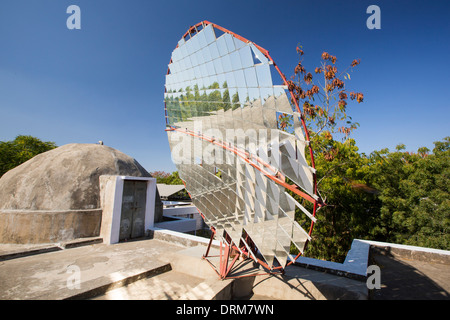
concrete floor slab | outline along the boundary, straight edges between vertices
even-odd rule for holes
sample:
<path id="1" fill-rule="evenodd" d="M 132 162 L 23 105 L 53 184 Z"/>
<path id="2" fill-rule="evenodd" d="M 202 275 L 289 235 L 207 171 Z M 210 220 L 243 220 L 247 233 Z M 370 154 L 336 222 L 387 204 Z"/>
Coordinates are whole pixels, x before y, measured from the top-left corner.
<path id="1" fill-rule="evenodd" d="M 245 299 L 260 300 L 367 299 L 449 299 L 450 286 L 449 265 L 438 260 L 416 260 L 390 252 L 373 252 L 370 263 L 377 264 L 381 269 L 381 290 L 372 290 L 368 296 L 367 283 L 333 274 L 292 265 L 286 268 L 284 274 L 271 275 L 265 274 L 263 269 L 250 260 L 238 261 L 226 280 L 220 280 L 218 275 L 207 261 L 201 258 L 206 251 L 205 245 L 185 246 L 178 240 L 174 242 L 158 239 L 140 239 L 142 240 L 111 245 L 95 244 L 69 249 L 63 249 L 68 247 L 58 246 L 58 251 L 45 252 L 45 247 L 25 248 L 34 255 L 21 256 L 17 247 L 0 246 L 0 257 L 10 256 L 7 260 L 0 260 L 0 300 L 29 299 L 45 299 L 49 300 L 68 299 L 155 299 L 159 300 L 182 299 L 208 300 Z M 218 266 L 218 249 L 214 247 L 210 251 L 209 261 Z"/>
<path id="2" fill-rule="evenodd" d="M 450 300 L 450 265 L 429 259 L 425 260 L 414 260 L 409 257 L 404 257 L 377 250 L 372 250 L 372 263 L 380 267 L 381 279 L 381 288 L 372 290 L 370 298 L 374 300 Z"/>
<path id="3" fill-rule="evenodd" d="M 121 243 L 114 245 L 98 244 L 13 259 L 0 262 L 0 299 L 12 300 L 17 299 L 67 299 L 73 297 L 82 297 L 93 290 L 100 288 L 104 290 L 116 284 L 121 285 L 131 279 L 135 280 L 140 277 L 147 277 L 154 273 L 159 273 L 170 270 L 170 265 L 158 258 L 168 253 L 180 250 L 182 247 L 166 242 L 154 239 L 133 242 Z"/>

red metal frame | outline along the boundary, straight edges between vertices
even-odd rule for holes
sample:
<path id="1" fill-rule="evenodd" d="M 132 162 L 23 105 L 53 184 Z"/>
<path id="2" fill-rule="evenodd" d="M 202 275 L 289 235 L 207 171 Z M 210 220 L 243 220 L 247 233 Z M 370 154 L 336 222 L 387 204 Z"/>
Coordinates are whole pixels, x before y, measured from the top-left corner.
<path id="1" fill-rule="evenodd" d="M 284 273 L 284 270 L 282 266 L 276 267 L 270 267 L 266 262 L 251 254 L 241 240 L 240 247 L 239 249 L 231 240 L 227 234 L 225 236 L 225 241 L 220 241 L 219 252 L 219 267 L 216 266 L 207 258 L 218 257 L 209 255 L 209 253 L 216 231 L 213 226 L 211 228 L 212 234 L 205 253 L 203 257 L 211 266 L 220 278 L 223 279 L 239 278 L 244 277 L 260 275 L 267 275 L 267 273 Z M 251 259 L 264 267 L 268 271 L 263 273 L 258 271 L 243 275 L 230 275 L 240 255 L 244 256 L 247 259 Z M 250 237 L 246 234 L 246 242 L 252 243 Z M 230 262 L 230 257 L 233 253 L 235 255 Z M 256 247 L 250 250 L 256 251 Z M 251 247 L 254 247 L 253 243 Z"/>
<path id="2" fill-rule="evenodd" d="M 269 164 L 262 160 L 262 159 L 221 141 L 216 141 L 214 138 L 196 134 L 195 132 L 184 130 L 170 126 L 168 122 L 167 109 L 165 104 L 165 113 L 166 125 L 171 127 L 165 131 L 178 131 L 204 140 L 219 146 L 227 150 L 232 152 L 261 172 L 268 178 L 280 185 L 288 189 L 313 204 L 313 211 L 312 216 L 315 217 L 317 209 L 325 205 L 322 200 L 318 195 L 317 187 L 316 174 L 313 173 L 314 194 L 318 198 L 316 199 L 301 191 L 299 187 L 295 185 L 291 185 L 285 182 L 285 178 L 280 174 Z M 283 267 L 270 268 L 265 262 L 259 259 L 254 254 L 253 256 L 247 251 L 245 246 L 238 248 L 231 242 L 220 243 L 220 258 L 218 271 L 207 258 L 212 242 L 216 232 L 212 226 L 212 235 L 204 258 L 213 266 L 215 270 L 222 279 L 229 278 L 229 274 L 237 259 L 238 255 L 235 256 L 230 265 L 228 265 L 229 261 L 230 251 L 235 250 L 239 251 L 248 258 L 251 258 L 260 264 L 271 272 L 278 271 L 283 272 Z M 272 64 L 279 74 L 283 82 L 288 88 L 293 102 L 297 111 L 300 115 L 300 119 L 304 130 L 306 141 L 310 141 L 309 133 L 304 118 L 294 94 L 289 88 L 286 78 L 274 61 L 267 50 L 247 39 L 214 23 L 204 20 L 190 27 L 183 36 L 183 39 L 197 32 L 197 27 L 202 26 L 203 28 L 211 24 L 213 27 L 231 35 L 236 38 L 246 43 L 251 43 L 261 51 L 264 55 Z M 315 169 L 315 164 L 313 151 L 310 142 L 308 145 L 311 161 L 311 167 Z M 314 221 L 312 221 L 307 235 L 311 236 L 314 225 Z M 287 266 L 293 263 L 301 255 L 301 251 L 293 260 L 286 264 Z M 226 246 L 222 253 L 222 245 Z M 169 67 L 167 73 L 171 73 Z M 199 212 L 204 219 L 203 214 L 199 211 Z"/>

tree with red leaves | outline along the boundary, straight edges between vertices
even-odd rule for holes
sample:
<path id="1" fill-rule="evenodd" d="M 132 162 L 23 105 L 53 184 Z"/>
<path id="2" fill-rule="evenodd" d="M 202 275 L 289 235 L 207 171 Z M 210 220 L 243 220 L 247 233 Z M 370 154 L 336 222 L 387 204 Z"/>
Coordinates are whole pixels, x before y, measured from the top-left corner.
<path id="1" fill-rule="evenodd" d="M 292 91 L 299 106 L 303 106 L 302 115 L 304 119 L 308 124 L 309 132 L 312 139 L 323 131 L 326 131 L 326 136 L 332 138 L 334 133 L 340 132 L 343 136 L 344 140 L 348 138 L 351 132 L 359 126 L 358 122 L 353 122 L 351 117 L 347 115 L 346 111 L 348 98 L 355 100 L 359 103 L 363 102 L 364 96 L 362 92 L 348 92 L 346 88 L 346 81 L 350 80 L 350 74 L 356 66 L 360 65 L 360 59 L 353 60 L 349 66 L 344 71 L 340 72 L 336 65 L 337 61 L 337 57 L 332 55 L 327 52 L 322 52 L 320 66 L 315 68 L 314 72 L 318 79 L 314 78 L 312 73 L 307 71 L 303 64 L 303 58 L 304 52 L 301 46 L 297 46 L 296 50 L 299 55 L 299 61 L 294 70 L 294 74 L 288 82 L 288 86 Z"/>

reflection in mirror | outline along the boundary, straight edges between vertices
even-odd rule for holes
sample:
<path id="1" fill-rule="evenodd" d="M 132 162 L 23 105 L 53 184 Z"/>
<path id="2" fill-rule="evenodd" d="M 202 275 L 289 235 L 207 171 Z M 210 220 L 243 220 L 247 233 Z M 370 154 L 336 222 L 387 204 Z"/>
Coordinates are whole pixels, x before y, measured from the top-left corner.
<path id="1" fill-rule="evenodd" d="M 180 73 L 186 69 L 185 66 L 185 61 L 184 63 L 185 57 L 183 57 L 180 61 L 179 59 L 178 65 L 180 69 L 180 70 L 179 74 Z M 183 74 L 179 75 L 179 76 L 183 76 L 181 75 Z"/>
<path id="2" fill-rule="evenodd" d="M 180 58 L 180 50 L 178 47 L 172 52 L 171 59 L 174 62 L 179 60 Z"/>
<path id="3" fill-rule="evenodd" d="M 220 74 L 224 72 L 222 64 L 222 59 L 216 59 L 214 60 L 213 61 L 214 67 L 216 71 L 217 74 Z"/>
<path id="4" fill-rule="evenodd" d="M 242 69 L 241 69 L 233 72 L 236 82 L 236 86 L 242 88 L 247 87 L 246 84 L 244 73 Z"/>
<path id="5" fill-rule="evenodd" d="M 239 102 L 242 104 L 246 104 L 244 103 L 247 102 L 249 98 L 248 92 L 246 87 L 238 87 Z"/>
<path id="6" fill-rule="evenodd" d="M 210 61 L 206 63 L 206 68 L 209 76 L 216 74 L 215 71 L 214 65 L 212 61 Z"/>
<path id="7" fill-rule="evenodd" d="M 191 41 L 187 41 L 184 45 L 185 48 L 187 52 L 187 55 L 191 55 L 192 54 L 194 50 L 192 44 L 194 43 Z"/>
<path id="8" fill-rule="evenodd" d="M 214 43 L 211 43 L 208 47 L 211 54 L 212 59 L 216 59 L 220 57 L 216 42 L 212 42 Z"/>
<path id="9" fill-rule="evenodd" d="M 204 30 L 203 30 L 197 34 L 196 37 L 198 37 L 198 44 L 200 48 L 202 48 L 206 47 L 207 43 L 205 36 Z"/>
<path id="10" fill-rule="evenodd" d="M 228 88 L 236 88 L 236 81 L 233 72 L 229 72 L 225 73 L 226 80 L 227 82 Z"/>
<path id="11" fill-rule="evenodd" d="M 191 50 L 191 55 L 198 51 L 200 49 L 199 42 L 199 38 L 195 36 L 188 42 L 191 42 L 192 52 Z"/>
<path id="12" fill-rule="evenodd" d="M 219 38 L 218 37 L 217 41 L 216 41 L 219 53 L 220 56 L 224 56 L 224 55 L 228 54 L 229 51 L 228 50 L 225 37 L 223 36 Z"/>
<path id="13" fill-rule="evenodd" d="M 252 54 L 255 64 L 261 63 L 266 64 L 270 63 L 269 62 L 269 60 L 262 54 L 260 50 L 256 48 L 256 46 L 252 43 L 250 43 L 250 46 L 252 50 Z"/>
<path id="14" fill-rule="evenodd" d="M 224 73 L 219 73 L 218 75 L 217 73 L 218 82 L 220 87 L 222 88 L 226 88 L 227 86 L 225 75 Z M 221 65 L 222 65 L 220 61 L 219 63 Z"/>
<path id="15" fill-rule="evenodd" d="M 285 132 L 292 134 L 294 133 L 294 118 L 292 114 L 280 112 L 278 111 L 276 112 L 277 120 L 277 128 L 282 131 Z"/>
<path id="16" fill-rule="evenodd" d="M 200 68 L 201 67 L 197 66 L 193 68 L 194 72 L 195 79 L 200 79 L 202 76 L 200 69 Z"/>
<path id="17" fill-rule="evenodd" d="M 198 66 L 199 63 L 197 58 L 197 54 L 193 53 L 195 54 L 193 54 L 190 56 L 193 68 L 194 67 Z"/>
<path id="18" fill-rule="evenodd" d="M 237 70 L 242 69 L 242 66 L 240 58 L 239 53 L 238 51 L 233 51 L 235 52 L 230 53 L 229 57 L 230 56 L 232 68 L 233 70 Z"/>
<path id="19" fill-rule="evenodd" d="M 181 59 L 187 56 L 188 55 L 185 45 L 184 45 L 179 48 L 180 52 L 180 58 L 178 59 Z"/>
<path id="20" fill-rule="evenodd" d="M 205 33 L 205 37 L 207 44 L 209 44 L 215 41 L 216 39 L 214 32 L 213 27 L 212 25 L 207 25 L 202 31 L 202 33 Z"/>
<path id="21" fill-rule="evenodd" d="M 255 68 L 253 67 L 248 68 L 244 69 L 244 73 L 247 86 L 247 87 L 252 88 L 256 88 L 258 87 L 258 83 Z"/>
<path id="22" fill-rule="evenodd" d="M 274 92 L 275 97 L 278 98 L 283 95 L 286 96 L 284 86 L 273 86 Z"/>
<path id="23" fill-rule="evenodd" d="M 203 64 L 205 61 L 202 53 L 201 50 L 197 50 L 193 55 L 195 55 L 195 60 L 197 60 L 197 65 Z"/>
<path id="24" fill-rule="evenodd" d="M 195 78 L 194 68 L 190 68 L 188 69 L 184 72 L 186 75 L 186 77 L 185 82 L 188 83 L 193 79 Z M 186 84 L 189 85 L 191 84 Z"/>
<path id="25" fill-rule="evenodd" d="M 273 108 L 275 108 L 275 103 L 273 95 L 273 88 L 269 88 L 265 87 L 267 88 L 260 88 L 260 93 L 262 100 L 262 102 L 266 108 L 269 103 L 270 103 L 270 107 Z M 271 99 L 269 102 L 267 101 L 270 97 Z"/>
<path id="26" fill-rule="evenodd" d="M 222 101 L 227 104 L 225 104 L 225 108 L 226 110 L 230 108 L 229 103 L 231 103 L 231 99 L 230 97 L 229 90 L 227 89 L 221 89 L 221 91 Z"/>
<path id="27" fill-rule="evenodd" d="M 238 51 L 239 53 L 242 65 L 243 68 L 247 68 L 252 66 L 254 65 L 250 47 L 247 45 L 243 47 Z"/>
<path id="28" fill-rule="evenodd" d="M 178 45 L 179 47 L 183 45 L 185 42 L 184 38 L 182 38 L 178 41 Z"/>
<path id="29" fill-rule="evenodd" d="M 238 50 L 246 45 L 246 43 L 234 37 L 233 38 L 236 50 Z"/>
<path id="30" fill-rule="evenodd" d="M 279 95 L 277 96 L 277 93 L 275 92 L 274 93 L 277 98 L 276 98 L 275 102 L 276 106 L 276 109 L 283 112 L 291 113 L 294 111 L 290 102 L 285 92 L 283 92 Z M 274 91 L 277 89 L 275 88 L 274 88 Z"/>
<path id="31" fill-rule="evenodd" d="M 232 71 L 232 65 L 231 60 L 229 55 L 226 55 L 221 58 L 221 59 L 223 67 L 224 72 L 228 72 Z"/>
<path id="32" fill-rule="evenodd" d="M 201 89 L 205 89 L 204 88 L 203 78 L 199 78 L 197 79 L 196 80 L 196 84 L 197 88 L 201 90 Z"/>
<path id="33" fill-rule="evenodd" d="M 235 46 L 234 44 L 233 37 L 229 34 L 227 33 L 222 36 L 225 38 L 228 50 L 229 53 L 230 51 L 230 53 L 235 50 Z"/>
<path id="34" fill-rule="evenodd" d="M 205 63 L 201 63 L 203 64 L 200 64 L 200 69 L 202 77 L 206 77 L 208 75 L 208 71 Z"/>
<path id="35" fill-rule="evenodd" d="M 204 59 L 203 61 L 206 62 L 208 62 L 212 60 L 211 55 L 211 54 L 208 47 L 204 47 L 201 51 L 202 55 Z"/>
<path id="36" fill-rule="evenodd" d="M 249 101 L 253 103 L 255 100 L 260 99 L 260 92 L 258 88 L 253 88 L 249 87 L 248 89 L 249 97 Z"/>
<path id="37" fill-rule="evenodd" d="M 271 87 L 272 89 L 272 83 L 271 76 L 269 68 L 269 65 L 256 65 L 255 67 L 259 85 L 261 87 Z"/>
<path id="38" fill-rule="evenodd" d="M 215 89 L 221 88 L 220 87 L 218 80 L 218 77 L 216 75 L 212 75 L 210 78 L 212 84 L 212 88 Z"/>

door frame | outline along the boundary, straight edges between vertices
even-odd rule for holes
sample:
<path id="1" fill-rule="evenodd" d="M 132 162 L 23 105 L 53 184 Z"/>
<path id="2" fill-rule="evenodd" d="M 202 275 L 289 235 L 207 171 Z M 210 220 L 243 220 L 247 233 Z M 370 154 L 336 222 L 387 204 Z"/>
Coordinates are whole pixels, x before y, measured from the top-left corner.
<path id="1" fill-rule="evenodd" d="M 120 228 L 122 205 L 124 182 L 126 180 L 136 180 L 147 181 L 145 216 L 145 231 L 153 228 L 154 224 L 155 207 L 156 187 L 156 178 L 146 177 L 118 176 L 101 176 L 100 179 L 101 199 L 103 212 L 102 217 L 101 235 L 104 243 L 109 244 L 118 243 L 119 241 Z"/>

